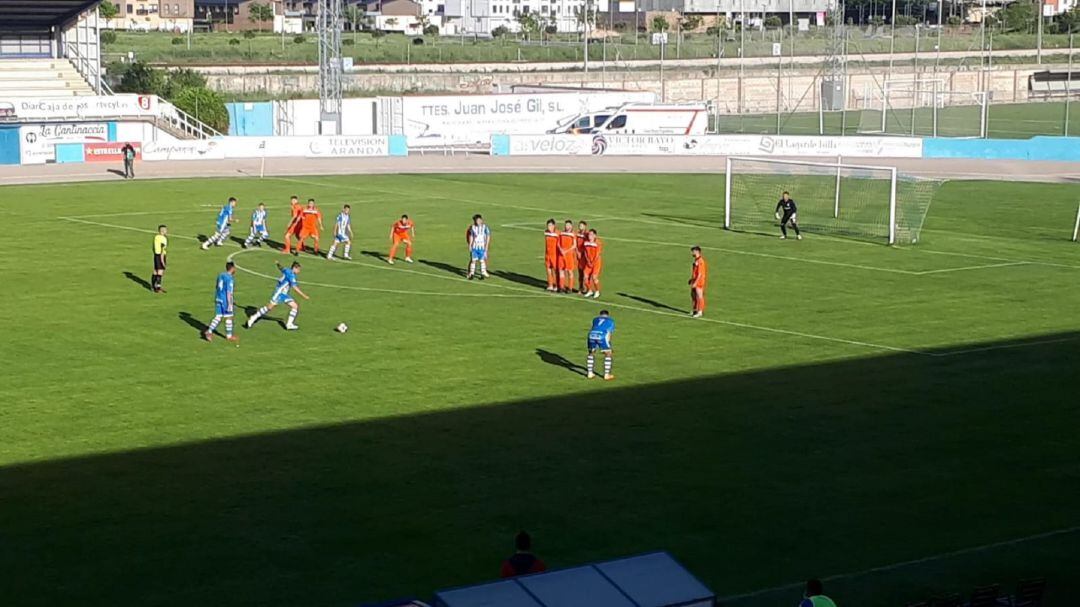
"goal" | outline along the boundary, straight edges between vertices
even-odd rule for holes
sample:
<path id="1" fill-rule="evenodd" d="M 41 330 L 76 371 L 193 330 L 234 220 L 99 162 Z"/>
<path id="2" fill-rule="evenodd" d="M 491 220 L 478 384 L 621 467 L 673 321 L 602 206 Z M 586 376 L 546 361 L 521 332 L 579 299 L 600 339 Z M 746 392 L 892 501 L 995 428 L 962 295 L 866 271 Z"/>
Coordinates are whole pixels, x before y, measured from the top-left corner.
<path id="1" fill-rule="evenodd" d="M 1074 224 L 1074 228 L 1072 236 L 1072 241 L 1077 242 L 1080 235 L 1080 206 L 1078 206 L 1077 214 L 1076 219 Z"/>
<path id="2" fill-rule="evenodd" d="M 864 134 L 973 138 L 986 136 L 988 103 L 991 95 L 984 91 L 961 92 L 949 90 L 948 83 L 940 79 L 921 79 L 914 81 L 885 81 L 880 89 L 868 87 L 862 98 L 858 132 Z"/>
<path id="3" fill-rule="evenodd" d="M 783 191 L 788 191 L 798 206 L 797 216 L 800 229 L 809 233 L 829 234 L 885 244 L 913 244 L 917 241 L 931 201 L 941 182 L 934 180 L 920 179 L 900 174 L 895 167 L 848 164 L 839 159 L 833 163 L 741 157 L 728 157 L 726 166 L 725 187 L 725 228 L 736 231 L 779 234 L 779 223 L 773 214 Z"/>

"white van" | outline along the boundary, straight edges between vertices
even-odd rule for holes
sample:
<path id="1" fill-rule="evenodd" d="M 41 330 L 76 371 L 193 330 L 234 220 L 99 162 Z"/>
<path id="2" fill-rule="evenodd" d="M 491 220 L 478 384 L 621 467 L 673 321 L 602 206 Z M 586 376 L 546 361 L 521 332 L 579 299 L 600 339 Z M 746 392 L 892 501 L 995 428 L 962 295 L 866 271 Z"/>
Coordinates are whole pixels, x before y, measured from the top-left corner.
<path id="1" fill-rule="evenodd" d="M 653 104 L 629 103 L 621 106 L 579 115 L 549 132 L 554 133 L 587 134 L 646 134 L 701 135 L 706 134 L 709 121 L 709 113 L 706 103 L 682 104 Z"/>

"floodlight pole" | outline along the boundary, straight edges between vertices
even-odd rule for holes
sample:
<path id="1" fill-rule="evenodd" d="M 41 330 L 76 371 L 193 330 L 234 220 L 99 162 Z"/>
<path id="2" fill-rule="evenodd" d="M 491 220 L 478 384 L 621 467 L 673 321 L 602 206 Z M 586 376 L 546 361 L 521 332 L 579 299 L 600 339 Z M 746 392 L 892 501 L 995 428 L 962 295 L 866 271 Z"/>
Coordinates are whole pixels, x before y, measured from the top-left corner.
<path id="1" fill-rule="evenodd" d="M 319 12 L 317 24 L 319 59 L 320 127 L 320 134 L 341 135 L 342 113 L 343 65 L 341 51 L 342 19 L 342 0 L 319 0 Z M 323 127 L 328 123 L 333 123 L 333 133 L 323 133 Z"/>

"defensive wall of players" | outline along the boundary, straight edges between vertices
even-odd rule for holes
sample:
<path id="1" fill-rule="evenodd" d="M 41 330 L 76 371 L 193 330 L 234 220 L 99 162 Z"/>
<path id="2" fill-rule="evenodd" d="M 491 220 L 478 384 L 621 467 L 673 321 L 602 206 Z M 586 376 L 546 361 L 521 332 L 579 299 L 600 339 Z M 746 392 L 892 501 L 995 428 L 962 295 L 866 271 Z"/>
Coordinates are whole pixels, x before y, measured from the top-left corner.
<path id="1" fill-rule="evenodd" d="M 607 94 L 585 94 L 571 98 L 548 93 L 529 96 L 462 96 L 458 98 L 423 98 L 401 103 L 417 105 L 416 111 L 429 116 L 425 132 L 415 133 L 407 129 L 395 134 L 224 136 L 207 139 L 178 139 L 159 127 L 159 112 L 164 111 L 153 96 L 125 95 L 8 101 L 0 100 L 0 164 L 121 162 L 120 149 L 128 142 L 135 147 L 139 161 L 172 161 L 245 158 L 350 158 L 404 156 L 419 150 L 430 151 L 432 140 L 443 141 L 460 137 L 446 133 L 472 132 L 469 150 L 500 156 L 750 156 L 841 158 L 945 158 L 1080 161 L 1080 138 L 1049 137 L 1015 140 L 865 136 L 687 135 L 649 134 L 610 134 L 588 135 L 514 132 L 505 135 L 501 120 L 514 114 L 514 107 L 532 108 L 537 116 L 552 108 L 544 120 L 613 102 Z M 389 119 L 415 122 L 408 111 Z"/>

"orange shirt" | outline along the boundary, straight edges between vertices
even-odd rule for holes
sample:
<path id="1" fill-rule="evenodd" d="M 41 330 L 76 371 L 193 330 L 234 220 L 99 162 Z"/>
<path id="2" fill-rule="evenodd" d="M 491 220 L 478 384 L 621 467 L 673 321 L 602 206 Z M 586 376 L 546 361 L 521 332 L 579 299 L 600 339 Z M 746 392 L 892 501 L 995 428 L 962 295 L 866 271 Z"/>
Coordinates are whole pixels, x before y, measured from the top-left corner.
<path id="1" fill-rule="evenodd" d="M 583 245 L 583 255 L 587 267 L 594 268 L 599 267 L 601 263 L 602 243 L 598 240 L 596 241 L 586 241 Z"/>
<path id="2" fill-rule="evenodd" d="M 302 227 L 304 231 L 313 232 L 317 231 L 322 217 L 320 212 L 316 207 L 315 209 L 305 208 L 302 212 Z"/>
<path id="3" fill-rule="evenodd" d="M 404 221 L 398 220 L 393 225 L 392 230 L 394 238 L 399 239 L 408 239 L 410 230 L 413 228 L 413 222 L 410 220 Z"/>
<path id="4" fill-rule="evenodd" d="M 698 257 L 693 263 L 691 280 L 693 281 L 693 286 L 700 288 L 704 288 L 706 283 L 707 275 L 707 265 L 703 257 Z"/>
<path id="5" fill-rule="evenodd" d="M 296 218 L 304 211 L 304 206 L 298 203 L 291 203 L 291 214 L 292 218 Z"/>
<path id="6" fill-rule="evenodd" d="M 572 231 L 564 231 L 559 234 L 558 241 L 558 248 L 560 253 L 564 255 L 574 255 L 575 251 L 574 250 L 576 243 L 576 234 Z"/>
<path id="7" fill-rule="evenodd" d="M 576 238 L 576 244 L 578 253 L 580 257 L 584 258 L 585 254 L 585 250 L 584 248 L 587 241 L 586 236 L 587 231 L 582 231 L 577 233 Z"/>
<path id="8" fill-rule="evenodd" d="M 549 259 L 555 259 L 558 253 L 559 239 L 559 233 L 557 232 L 545 231 L 545 257 Z"/>

